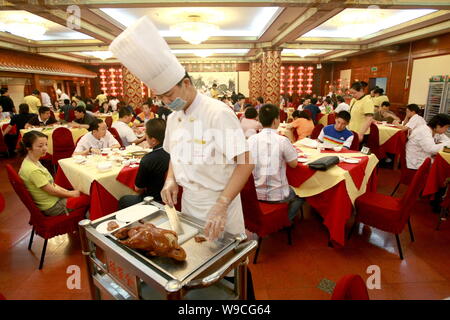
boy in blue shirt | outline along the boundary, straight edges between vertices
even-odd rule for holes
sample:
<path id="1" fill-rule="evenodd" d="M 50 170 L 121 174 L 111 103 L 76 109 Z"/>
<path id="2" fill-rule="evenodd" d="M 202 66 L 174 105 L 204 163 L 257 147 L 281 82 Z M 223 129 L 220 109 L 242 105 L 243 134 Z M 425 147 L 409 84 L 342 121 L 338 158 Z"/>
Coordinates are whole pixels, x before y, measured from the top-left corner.
<path id="1" fill-rule="evenodd" d="M 335 124 L 329 125 L 323 128 L 318 138 L 319 141 L 323 143 L 328 147 L 344 147 L 350 149 L 354 136 L 352 132 L 347 127 L 351 117 L 349 112 L 345 111 L 340 111 L 336 116 Z"/>

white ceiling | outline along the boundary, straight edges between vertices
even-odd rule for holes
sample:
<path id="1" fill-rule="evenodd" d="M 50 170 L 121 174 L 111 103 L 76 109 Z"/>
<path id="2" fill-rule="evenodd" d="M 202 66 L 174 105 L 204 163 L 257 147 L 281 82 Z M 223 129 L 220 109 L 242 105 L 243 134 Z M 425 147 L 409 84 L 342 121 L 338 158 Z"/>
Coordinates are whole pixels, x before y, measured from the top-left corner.
<path id="1" fill-rule="evenodd" d="M 6 24 L 11 21 L 27 21 L 34 24 L 43 25 L 47 30 L 43 36 L 39 37 L 32 37 L 31 34 L 25 35 L 26 38 L 32 40 L 73 40 L 94 39 L 94 38 L 83 33 L 70 29 L 65 26 L 61 25 L 28 12 L 23 10 L 13 10 L 9 11 L 0 11 L 0 31 L 6 31 Z"/>
<path id="2" fill-rule="evenodd" d="M 85 52 L 106 51 L 112 40 L 129 25 L 144 15 L 149 15 L 181 62 L 246 62 L 259 58 L 265 48 L 283 48 L 282 57 L 284 61 L 307 61 L 311 62 L 342 61 L 348 56 L 385 48 L 387 51 L 392 45 L 450 32 L 450 1 L 419 2 L 414 0 L 375 0 L 371 1 L 327 0 L 316 1 L 304 0 L 278 0 L 274 2 L 263 0 L 242 1 L 238 0 L 204 0 L 195 3 L 179 0 L 164 1 L 152 0 L 135 0 L 131 2 L 114 0 L 62 0 L 58 1 L 45 1 L 45 6 L 37 6 L 21 1 L 16 6 L 12 0 L 9 7 L 0 9 L 0 26 L 19 14 L 19 20 L 28 19 L 44 25 L 48 30 L 42 37 L 34 38 L 27 34 L 24 38 L 0 31 L 0 48 L 5 48 L 41 54 L 67 60 L 95 64 L 104 62 Z M 180 38 L 170 27 L 176 23 L 185 21 L 192 14 L 200 15 L 202 21 L 216 24 L 220 29 L 206 41 L 198 45 L 191 45 Z M 81 14 L 81 28 L 75 31 L 66 27 L 68 4 L 77 4 Z M 200 50 L 209 50 L 213 53 L 206 60 L 197 58 Z M 113 56 L 105 62 L 118 63 Z M 203 7 L 196 7 L 200 2 Z"/>

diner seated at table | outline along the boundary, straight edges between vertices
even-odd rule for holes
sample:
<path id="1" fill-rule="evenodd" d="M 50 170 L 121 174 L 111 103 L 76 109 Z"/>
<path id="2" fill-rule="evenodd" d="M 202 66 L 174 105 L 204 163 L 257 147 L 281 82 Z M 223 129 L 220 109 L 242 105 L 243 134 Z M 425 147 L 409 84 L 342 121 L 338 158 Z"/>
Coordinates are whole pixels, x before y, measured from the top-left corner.
<path id="1" fill-rule="evenodd" d="M 50 107 L 42 106 L 38 108 L 38 114 L 33 116 L 25 125 L 25 129 L 27 129 L 33 127 L 38 127 L 49 126 L 57 123 L 57 120 L 53 117 L 51 115 Z"/>
<path id="2" fill-rule="evenodd" d="M 450 145 L 450 138 L 445 135 L 450 126 L 450 115 L 441 113 L 436 115 L 426 124 L 420 125 L 411 131 L 410 135 L 406 144 L 406 158 L 407 168 L 417 170 L 422 164 L 426 158 L 435 156 L 438 152 L 442 151 L 445 146 Z"/>
<path id="3" fill-rule="evenodd" d="M 316 124 L 316 120 L 317 114 L 321 113 L 321 111 L 317 105 L 318 99 L 316 98 L 311 98 L 310 103 L 303 108 L 303 110 L 308 110 L 311 114 L 312 121 Z"/>
<path id="4" fill-rule="evenodd" d="M 335 110 L 334 111 L 336 114 L 342 111 L 350 111 L 350 106 L 346 103 L 344 98 L 342 96 L 338 96 L 336 97 L 338 104 Z"/>
<path id="5" fill-rule="evenodd" d="M 70 111 L 75 109 L 75 107 L 70 104 L 70 100 L 68 99 L 64 99 L 64 105 L 60 107 L 60 111 L 64 113 L 64 120 L 67 122 L 71 121 L 70 120 Z"/>
<path id="6" fill-rule="evenodd" d="M 75 119 L 74 121 L 70 123 L 70 126 L 74 128 L 83 128 L 88 129 L 90 125 L 96 121 L 96 119 L 94 116 L 87 113 L 85 108 L 81 106 L 77 106 L 74 110 Z"/>
<path id="7" fill-rule="evenodd" d="M 250 137 L 248 140 L 249 149 L 255 165 L 253 173 L 258 200 L 270 203 L 289 203 L 288 212 L 288 218 L 292 221 L 297 215 L 299 210 L 304 202 L 304 200 L 298 197 L 289 185 L 286 174 L 286 164 L 292 168 L 296 168 L 298 155 L 296 150 L 287 138 L 278 134 L 277 129 L 280 123 L 279 114 L 279 109 L 274 105 L 270 104 L 266 104 L 261 107 L 259 114 L 259 120 L 264 129 L 259 133 Z"/>
<path id="8" fill-rule="evenodd" d="M 33 130 L 24 134 L 21 141 L 19 152 L 25 156 L 20 168 L 19 174 L 37 207 L 46 215 L 50 216 L 54 216 L 62 214 L 67 214 L 75 209 L 84 208 L 88 210 L 90 199 L 87 195 L 83 195 L 77 190 L 69 191 L 55 184 L 52 176 L 49 172 L 38 160 L 47 153 L 47 141 L 48 137 L 44 134 L 38 131 Z"/>
<path id="9" fill-rule="evenodd" d="M 328 114 L 332 112 L 333 110 L 333 103 L 330 97 L 325 97 L 323 101 L 319 108 L 320 109 L 322 113 Z"/>
<path id="10" fill-rule="evenodd" d="M 426 125 L 426 122 L 424 118 L 419 115 L 420 109 L 418 105 L 416 104 L 410 104 L 406 106 L 406 116 L 402 124 L 403 129 L 408 130 L 409 130 L 409 134 L 410 134 L 412 130 L 413 130 L 419 126 L 424 125 Z"/>
<path id="11" fill-rule="evenodd" d="M 262 123 L 259 123 L 257 119 L 258 115 L 256 108 L 252 107 L 248 107 L 245 112 L 244 116 L 241 120 L 241 126 L 244 132 L 245 137 L 248 138 L 253 135 L 259 132 L 263 128 L 261 124 Z"/>
<path id="12" fill-rule="evenodd" d="M 380 107 L 375 111 L 374 116 L 374 120 L 379 121 L 390 123 L 399 124 L 400 122 L 400 118 L 393 112 L 389 110 L 391 104 L 387 101 L 383 101 Z M 377 109 L 376 105 L 374 109 Z"/>
<path id="13" fill-rule="evenodd" d="M 134 131 L 129 125 L 132 119 L 132 114 L 130 110 L 126 107 L 119 108 L 119 117 L 118 121 L 113 122 L 112 127 L 116 129 L 121 139 L 123 144 L 125 147 L 134 144 L 139 144 L 145 140 L 145 135 L 141 138 L 137 137 Z"/>
<path id="14" fill-rule="evenodd" d="M 138 172 L 135 181 L 135 190 L 140 194 L 136 195 L 124 195 L 119 201 L 119 208 L 122 209 L 133 205 L 143 201 L 144 197 L 151 196 L 153 197 L 155 201 L 162 202 L 160 194 L 165 182 L 165 176 L 169 166 L 170 156 L 162 147 L 163 145 L 165 135 L 166 123 L 163 119 L 150 119 L 146 124 L 146 130 L 145 137 L 150 147 L 154 150 L 147 154 L 141 159 Z"/>
<path id="15" fill-rule="evenodd" d="M 348 130 L 347 126 L 350 121 L 351 117 L 349 112 L 345 111 L 341 111 L 336 115 L 335 124 L 331 124 L 323 128 L 318 136 L 318 140 L 323 143 L 328 147 L 343 147 L 349 150 L 354 138 L 352 131 Z"/>
<path id="16" fill-rule="evenodd" d="M 113 110 L 111 106 L 109 105 L 108 101 L 104 101 L 101 105 L 99 109 L 99 113 L 108 113 L 113 112 Z"/>
<path id="17" fill-rule="evenodd" d="M 146 122 L 151 119 L 155 118 L 155 115 L 151 110 L 150 106 L 148 102 L 144 102 L 142 106 L 142 112 L 136 116 L 136 118 L 135 122 L 137 126 L 145 126 Z"/>
<path id="18" fill-rule="evenodd" d="M 35 114 L 29 113 L 29 107 L 26 103 L 19 104 L 19 113 L 12 116 L 9 124 L 3 132 L 4 137 L 10 154 L 13 154 L 16 147 L 18 137 L 20 130 L 24 129 L 26 125 L 30 119 L 36 116 Z M 9 134 L 15 125 L 16 127 L 16 134 Z"/>
<path id="19" fill-rule="evenodd" d="M 292 114 L 292 116 L 294 120 L 289 125 L 288 123 L 288 128 L 291 128 L 296 131 L 297 135 L 297 140 L 300 140 L 304 138 L 309 137 L 312 133 L 314 129 L 314 124 L 309 115 L 308 112 L 295 110 Z"/>
<path id="20" fill-rule="evenodd" d="M 91 124 L 89 128 L 89 132 L 83 136 L 81 138 L 78 142 L 74 151 L 73 155 L 87 155 L 91 153 L 100 154 L 102 148 L 120 148 L 120 144 L 114 137 L 107 129 L 106 123 L 101 119 L 96 119 L 96 121 Z"/>

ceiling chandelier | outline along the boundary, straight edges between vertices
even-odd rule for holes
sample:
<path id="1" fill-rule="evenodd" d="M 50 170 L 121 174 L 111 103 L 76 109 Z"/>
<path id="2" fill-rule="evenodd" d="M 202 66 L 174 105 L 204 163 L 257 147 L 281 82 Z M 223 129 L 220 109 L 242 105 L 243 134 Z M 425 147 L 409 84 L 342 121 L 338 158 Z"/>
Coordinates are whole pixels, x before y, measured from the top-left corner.
<path id="1" fill-rule="evenodd" d="M 178 33 L 183 40 L 192 44 L 197 45 L 205 41 L 220 29 L 218 26 L 213 24 L 199 21 L 201 16 L 195 15 L 191 15 L 188 17 L 190 21 L 178 23 L 170 27 L 170 29 Z"/>
<path id="2" fill-rule="evenodd" d="M 108 51 L 93 51 L 91 52 L 85 52 L 83 53 L 97 58 L 104 60 L 111 58 L 113 56 L 112 52 Z"/>
<path id="3" fill-rule="evenodd" d="M 29 21 L 27 18 L 22 21 L 13 21 L 4 23 L 4 27 L 5 31 L 15 35 L 29 39 L 37 40 L 41 38 L 45 33 L 48 29 L 42 24 L 38 23 Z"/>

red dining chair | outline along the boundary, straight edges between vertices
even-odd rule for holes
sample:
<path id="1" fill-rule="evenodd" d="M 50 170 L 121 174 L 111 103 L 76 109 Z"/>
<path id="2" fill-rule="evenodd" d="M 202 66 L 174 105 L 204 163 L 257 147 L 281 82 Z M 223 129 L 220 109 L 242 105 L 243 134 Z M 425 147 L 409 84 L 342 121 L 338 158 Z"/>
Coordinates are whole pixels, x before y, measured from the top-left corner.
<path id="1" fill-rule="evenodd" d="M 427 158 L 422 165 L 417 171 L 403 198 L 398 198 L 374 192 L 367 192 L 355 200 L 355 205 L 356 213 L 355 223 L 350 231 L 349 238 L 355 226 L 360 222 L 378 229 L 395 234 L 400 257 L 403 261 L 403 255 L 399 235 L 403 230 L 406 224 L 408 224 L 411 240 L 413 243 L 414 237 L 410 221 L 410 215 L 414 205 L 425 185 L 426 180 L 430 167 L 431 159 Z"/>
<path id="2" fill-rule="evenodd" d="M 398 183 L 391 194 L 391 196 L 393 196 L 399 188 L 400 184 L 409 185 L 413 179 L 415 174 L 418 170 L 407 168 L 406 155 L 406 149 L 407 131 L 403 131 L 403 137 L 404 141 L 402 144 L 402 146 L 400 154 L 400 178 Z"/>
<path id="3" fill-rule="evenodd" d="M 324 126 L 321 124 L 316 124 L 311 134 L 311 139 L 317 139 L 320 134 L 320 133 Z"/>
<path id="4" fill-rule="evenodd" d="M 327 125 L 334 124 L 335 124 L 336 114 L 334 113 L 330 113 L 329 115 L 328 113 L 327 124 Z"/>
<path id="5" fill-rule="evenodd" d="M 371 153 L 375 154 L 379 160 L 385 158 L 385 154 L 382 153 L 380 148 L 379 139 L 379 132 L 378 127 L 375 123 L 371 123 L 370 128 L 370 133 L 368 138 L 367 145 L 370 149 Z"/>
<path id="6" fill-rule="evenodd" d="M 352 143 L 350 147 L 350 150 L 354 150 L 358 151 L 359 149 L 360 141 L 359 143 L 359 138 L 358 134 L 354 131 L 352 131 L 354 137 Z"/>
<path id="7" fill-rule="evenodd" d="M 446 189 L 446 193 L 443 200 L 440 205 L 441 207 L 441 209 L 438 218 L 438 222 L 436 228 L 438 231 L 443 220 L 447 220 L 450 208 L 450 184 L 448 184 Z"/>
<path id="8" fill-rule="evenodd" d="M 116 129 L 111 127 L 109 130 L 114 137 L 119 143 L 121 147 L 124 147 L 122 140 L 120 137 L 120 136 L 117 130 Z"/>
<path id="9" fill-rule="evenodd" d="M 3 212 L 3 211 L 5 207 L 5 200 L 2 194 L 0 192 L 0 213 Z"/>
<path id="10" fill-rule="evenodd" d="M 291 235 L 291 228 L 292 224 L 288 217 L 288 203 L 272 204 L 264 202 L 258 200 L 254 180 L 253 175 L 250 175 L 249 179 L 240 193 L 245 225 L 246 229 L 258 235 L 258 245 L 253 262 L 256 265 L 261 246 L 263 237 L 278 231 L 283 228 L 287 227 L 289 246 L 292 242 Z"/>
<path id="11" fill-rule="evenodd" d="M 61 158 L 62 159 L 71 157 L 75 149 L 75 146 L 73 140 L 72 132 L 68 129 L 63 127 L 59 127 L 54 130 L 52 134 L 53 146 L 52 164 L 55 166 Z"/>
<path id="12" fill-rule="evenodd" d="M 71 122 L 75 120 L 75 118 L 74 109 L 70 109 L 69 112 L 69 117 L 68 122 Z"/>
<path id="13" fill-rule="evenodd" d="M 44 261 L 48 239 L 58 235 L 69 233 L 78 230 L 78 222 L 83 219 L 87 210 L 87 207 L 78 208 L 72 211 L 68 215 L 64 214 L 53 216 L 45 216 L 38 208 L 34 202 L 29 192 L 26 188 L 24 182 L 16 172 L 11 165 L 7 164 L 6 168 L 9 180 L 14 190 L 28 210 L 30 214 L 30 219 L 29 224 L 33 226 L 28 247 L 28 250 L 31 250 L 33 239 L 35 233 L 45 239 L 44 245 L 42 251 L 40 260 L 39 269 L 42 269 Z"/>
<path id="14" fill-rule="evenodd" d="M 321 113 L 317 113 L 316 115 L 316 119 L 315 123 L 318 123 L 319 122 L 321 118 L 325 116 L 325 114 Z"/>
<path id="15" fill-rule="evenodd" d="M 135 110 L 136 115 L 140 115 L 138 114 L 142 113 L 142 111 L 138 106 Z"/>
<path id="16" fill-rule="evenodd" d="M 3 132 L 4 131 L 0 130 L 0 153 L 6 153 L 6 154 L 9 159 L 9 150 L 4 138 Z"/>
<path id="17" fill-rule="evenodd" d="M 342 277 L 337 283 L 332 295 L 331 300 L 369 300 L 369 297 L 367 287 L 364 281 L 361 276 L 354 274 L 350 274 Z"/>
<path id="18" fill-rule="evenodd" d="M 108 128 L 108 129 L 112 129 L 111 128 L 113 121 L 112 117 L 110 116 L 109 116 L 105 118 L 105 122 Z"/>

